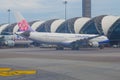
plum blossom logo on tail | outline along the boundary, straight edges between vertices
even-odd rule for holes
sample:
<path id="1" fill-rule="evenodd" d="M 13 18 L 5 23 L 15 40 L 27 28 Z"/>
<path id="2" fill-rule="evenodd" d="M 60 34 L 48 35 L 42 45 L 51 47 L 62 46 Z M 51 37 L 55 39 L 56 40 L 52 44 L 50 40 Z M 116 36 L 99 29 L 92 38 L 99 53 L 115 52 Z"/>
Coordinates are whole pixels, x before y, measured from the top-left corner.
<path id="1" fill-rule="evenodd" d="M 21 31 L 27 31 L 29 27 L 29 26 L 26 20 L 22 20 L 22 21 L 18 23 L 19 29 Z"/>

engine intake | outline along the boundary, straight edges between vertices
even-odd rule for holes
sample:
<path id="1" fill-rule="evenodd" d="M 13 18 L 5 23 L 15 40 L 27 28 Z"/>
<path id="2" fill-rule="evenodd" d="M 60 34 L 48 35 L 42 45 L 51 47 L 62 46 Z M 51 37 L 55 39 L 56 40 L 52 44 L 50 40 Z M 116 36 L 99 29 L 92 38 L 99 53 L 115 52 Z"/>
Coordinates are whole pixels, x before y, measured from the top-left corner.
<path id="1" fill-rule="evenodd" d="M 97 42 L 90 42 L 89 45 L 93 47 L 99 47 L 99 43 Z"/>
<path id="2" fill-rule="evenodd" d="M 13 47 L 15 44 L 16 43 L 12 40 L 6 40 L 4 43 L 5 45 L 9 47 Z"/>

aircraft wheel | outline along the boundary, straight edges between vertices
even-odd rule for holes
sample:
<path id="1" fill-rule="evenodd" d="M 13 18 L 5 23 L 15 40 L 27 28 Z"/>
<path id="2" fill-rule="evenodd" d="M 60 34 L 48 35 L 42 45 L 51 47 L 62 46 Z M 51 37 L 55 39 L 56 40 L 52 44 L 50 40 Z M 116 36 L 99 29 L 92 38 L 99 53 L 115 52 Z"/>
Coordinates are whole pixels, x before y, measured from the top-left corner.
<path id="1" fill-rule="evenodd" d="M 104 45 L 100 45 L 99 47 L 100 49 L 104 49 Z"/>
<path id="2" fill-rule="evenodd" d="M 79 47 L 72 47 L 72 50 L 79 50 Z"/>
<path id="3" fill-rule="evenodd" d="M 64 48 L 62 47 L 57 47 L 56 50 L 64 50 Z"/>

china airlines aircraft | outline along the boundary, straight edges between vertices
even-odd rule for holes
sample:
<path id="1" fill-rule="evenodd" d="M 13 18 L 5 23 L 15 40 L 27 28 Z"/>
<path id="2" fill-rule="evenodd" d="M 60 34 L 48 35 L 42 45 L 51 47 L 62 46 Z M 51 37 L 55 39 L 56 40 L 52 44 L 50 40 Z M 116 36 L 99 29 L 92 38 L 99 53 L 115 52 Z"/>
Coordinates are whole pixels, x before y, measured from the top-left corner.
<path id="1" fill-rule="evenodd" d="M 31 28 L 27 22 L 22 15 L 18 12 L 17 13 L 16 11 L 15 16 L 18 22 L 19 30 L 22 32 L 16 32 L 16 34 L 17 34 L 28 39 L 41 43 L 46 44 L 50 44 L 58 46 L 56 48 L 56 50 L 63 50 L 65 46 L 66 47 L 71 48 L 73 50 L 78 50 L 81 46 L 85 46 L 88 45 L 86 46 L 98 47 L 102 49 L 103 47 L 104 49 L 104 44 L 105 44 L 109 43 L 109 39 L 105 36 L 93 35 L 95 34 L 91 35 L 93 34 L 78 34 L 62 33 L 55 33 L 41 32 L 37 32 L 31 29 Z"/>
<path id="2" fill-rule="evenodd" d="M 0 47 L 6 47 L 4 46 L 9 47 L 14 47 L 16 45 L 22 45 L 27 46 L 32 43 L 34 42 L 30 40 L 18 35 L 14 34 L 4 33 L 5 34 L 1 34 L 0 37 Z"/>

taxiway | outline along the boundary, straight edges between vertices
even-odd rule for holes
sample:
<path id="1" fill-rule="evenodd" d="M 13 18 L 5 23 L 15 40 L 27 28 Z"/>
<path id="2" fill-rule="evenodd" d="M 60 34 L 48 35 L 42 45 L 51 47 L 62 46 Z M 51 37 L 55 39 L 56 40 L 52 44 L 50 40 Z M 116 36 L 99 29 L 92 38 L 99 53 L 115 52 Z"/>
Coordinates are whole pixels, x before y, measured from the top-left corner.
<path id="1" fill-rule="evenodd" d="M 62 51 L 58 51 L 53 48 L 15 48 L 11 49 L 0 49 L 0 67 L 10 67 L 14 69 L 33 69 L 37 70 L 37 74 L 35 75 L 20 76 L 6 77 L 0 77 L 0 80 L 120 80 L 120 49 L 118 48 L 106 48 L 102 50 L 98 49 L 90 48 L 86 49 L 86 48 L 81 49 L 78 51 L 66 50 Z"/>

